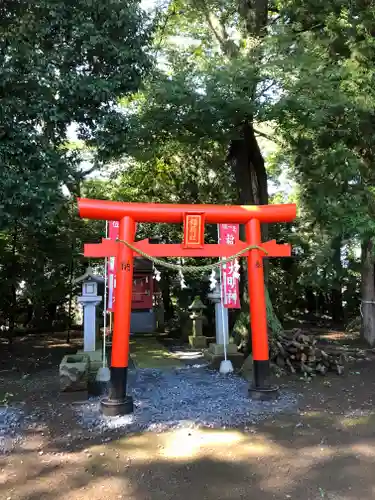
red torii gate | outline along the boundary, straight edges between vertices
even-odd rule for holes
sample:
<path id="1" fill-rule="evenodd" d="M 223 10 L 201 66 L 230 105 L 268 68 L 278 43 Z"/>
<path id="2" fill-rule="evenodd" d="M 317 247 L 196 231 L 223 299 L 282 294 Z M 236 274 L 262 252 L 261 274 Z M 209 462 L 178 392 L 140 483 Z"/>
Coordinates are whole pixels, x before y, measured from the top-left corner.
<path id="1" fill-rule="evenodd" d="M 269 385 L 269 353 L 263 263 L 263 257 L 287 257 L 291 255 L 291 246 L 287 244 L 277 244 L 275 240 L 265 242 L 261 242 L 261 223 L 291 222 L 296 216 L 296 204 L 252 206 L 189 205 L 143 203 L 129 203 L 79 198 L 78 203 L 79 217 L 100 220 L 119 220 L 119 239 L 128 242 L 134 247 L 154 257 L 213 257 L 228 258 L 252 245 L 263 248 L 250 249 L 244 253 L 248 260 L 248 274 L 254 372 L 252 385 L 249 392 L 254 398 L 263 399 L 275 395 L 277 389 Z M 126 414 L 133 412 L 133 400 L 126 392 L 128 364 L 133 275 L 133 258 L 138 254 L 122 242 L 103 239 L 101 244 L 84 244 L 84 256 L 93 258 L 117 256 L 116 285 L 116 303 L 115 307 L 111 365 L 111 383 L 109 396 L 103 399 L 101 405 L 102 411 L 107 417 Z M 173 223 L 184 223 L 184 240 L 182 244 L 150 244 L 148 240 L 135 242 L 136 222 Z M 204 224 L 245 224 L 246 242 L 239 241 L 233 245 L 204 243 Z"/>

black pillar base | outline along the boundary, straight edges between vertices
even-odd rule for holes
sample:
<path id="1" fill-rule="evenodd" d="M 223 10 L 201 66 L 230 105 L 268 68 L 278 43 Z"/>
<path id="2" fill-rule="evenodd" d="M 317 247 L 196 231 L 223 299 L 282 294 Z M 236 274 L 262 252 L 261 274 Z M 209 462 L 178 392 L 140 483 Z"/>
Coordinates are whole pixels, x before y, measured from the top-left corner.
<path id="1" fill-rule="evenodd" d="M 270 401 L 275 400 L 278 398 L 279 394 L 279 388 L 276 386 L 271 386 L 263 388 L 255 387 L 253 386 L 249 388 L 249 395 L 253 400 L 262 401 Z"/>
<path id="2" fill-rule="evenodd" d="M 101 411 L 104 416 L 111 417 L 122 416 L 127 415 L 133 413 L 134 409 L 133 400 L 131 396 L 126 396 L 121 400 L 113 400 L 109 398 L 104 398 L 101 402 Z"/>
<path id="3" fill-rule="evenodd" d="M 252 399 L 256 400 L 267 401 L 277 399 L 279 392 L 279 388 L 270 384 L 269 381 L 270 373 L 269 360 L 253 360 L 253 383 L 249 389 L 249 394 Z"/>
<path id="4" fill-rule="evenodd" d="M 101 410 L 103 415 L 111 417 L 126 415 L 132 413 L 134 409 L 132 397 L 126 395 L 127 381 L 127 375 L 128 367 L 111 367 L 111 377 L 108 397 L 104 398 L 101 402 Z"/>
<path id="5" fill-rule="evenodd" d="M 90 396 L 98 397 L 99 396 L 103 396 L 107 394 L 109 390 L 109 382 L 98 381 L 96 380 L 94 381 L 90 381 L 88 385 L 88 391 Z"/>

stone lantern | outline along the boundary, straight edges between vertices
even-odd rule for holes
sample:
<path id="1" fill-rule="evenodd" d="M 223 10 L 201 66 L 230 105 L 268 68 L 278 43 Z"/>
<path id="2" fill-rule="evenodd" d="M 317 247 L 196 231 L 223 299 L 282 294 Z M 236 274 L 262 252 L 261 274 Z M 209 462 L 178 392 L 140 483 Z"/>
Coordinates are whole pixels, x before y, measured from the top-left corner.
<path id="1" fill-rule="evenodd" d="M 191 312 L 190 317 L 192 320 L 192 334 L 189 338 L 189 343 L 192 347 L 197 348 L 205 348 L 207 345 L 207 338 L 203 334 L 203 312 L 206 308 L 199 296 L 196 296 L 191 304 L 188 308 Z"/>
<path id="2" fill-rule="evenodd" d="M 97 295 L 98 289 L 98 284 L 104 283 L 104 279 L 102 277 L 94 275 L 92 268 L 88 267 L 85 274 L 76 279 L 73 283 L 82 283 L 82 295 L 78 297 L 78 302 L 82 304 L 83 310 L 84 345 L 83 352 L 94 352 L 96 349 L 96 335 L 97 331 L 96 324 L 96 308 L 102 300 L 102 297 Z"/>

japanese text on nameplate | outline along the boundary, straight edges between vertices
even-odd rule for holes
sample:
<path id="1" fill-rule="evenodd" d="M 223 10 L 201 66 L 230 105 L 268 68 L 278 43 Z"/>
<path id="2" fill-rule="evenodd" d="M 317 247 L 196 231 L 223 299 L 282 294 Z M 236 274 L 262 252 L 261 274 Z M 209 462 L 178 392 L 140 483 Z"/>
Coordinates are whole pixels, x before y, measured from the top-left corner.
<path id="1" fill-rule="evenodd" d="M 239 261 L 236 259 L 222 265 L 222 291 L 224 302 L 224 307 L 229 308 L 240 308 L 239 287 L 239 280 L 240 276 L 239 272 L 240 268 Z M 239 225 L 235 224 L 221 224 L 219 227 L 219 243 L 230 245 L 233 245 L 239 241 Z"/>

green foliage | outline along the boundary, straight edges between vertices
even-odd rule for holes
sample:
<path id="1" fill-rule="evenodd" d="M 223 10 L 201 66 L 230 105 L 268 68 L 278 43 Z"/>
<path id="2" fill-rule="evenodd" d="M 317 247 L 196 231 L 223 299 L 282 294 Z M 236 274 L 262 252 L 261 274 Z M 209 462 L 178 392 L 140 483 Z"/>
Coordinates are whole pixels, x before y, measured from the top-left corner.
<path id="1" fill-rule="evenodd" d="M 361 237 L 375 230 L 373 213 L 374 199 L 372 186 L 374 182 L 373 155 L 373 134 L 372 130 L 375 95 L 373 87 L 373 63 L 375 54 L 371 28 L 375 21 L 373 8 L 362 10 L 353 1 L 347 9 L 339 2 L 333 3 L 335 11 L 327 6 L 315 19 L 313 25 L 322 24 L 317 33 L 312 28 L 295 39 L 295 54 L 287 63 L 293 66 L 293 71 L 282 75 L 281 83 L 286 92 L 273 111 L 285 140 L 282 162 L 291 161 L 294 176 L 300 186 L 302 199 L 312 210 L 320 224 L 343 237 Z M 312 23 L 313 16 L 309 11 L 309 19 L 295 17 L 297 25 L 306 26 Z"/>
<path id="2" fill-rule="evenodd" d="M 285 319 L 302 314 L 332 315 L 335 303 L 345 299 L 349 316 L 358 307 L 358 257 L 352 255 L 343 265 L 341 253 L 350 253 L 361 235 L 373 230 L 372 213 L 364 207 L 372 205 L 371 166 L 367 167 L 361 153 L 372 147 L 371 119 L 365 114 L 373 107 L 372 66 L 363 67 L 364 55 L 368 56 L 372 41 L 368 34 L 372 13 L 362 11 L 354 4 L 349 8 L 339 1 L 321 3 L 291 1 L 271 3 L 265 30 L 257 31 L 256 24 L 260 12 L 250 6 L 240 9 L 236 2 L 173 2 L 169 4 L 161 30 L 158 48 L 162 63 L 149 80 L 143 92 L 134 99 L 121 101 L 127 112 L 122 121 L 124 134 L 112 133 L 119 128 L 119 123 L 111 122 L 101 135 L 100 153 L 104 159 L 106 151 L 118 158 L 127 153 L 127 172 L 118 182 L 125 187 L 120 198 L 180 202 L 220 202 L 224 198 L 229 202 L 236 202 L 238 188 L 227 156 L 233 142 L 241 139 L 241 124 L 249 120 L 256 123 L 257 130 L 266 126 L 277 130 L 278 149 L 267 158 L 268 177 L 282 190 L 286 180 L 294 182 L 299 188 L 288 194 L 279 192 L 273 199 L 278 202 L 293 201 L 300 205 L 300 218 L 295 224 L 269 228 L 271 234 L 295 245 L 297 256 L 292 260 L 282 259 L 270 264 L 270 294 L 277 311 Z M 213 172 L 228 185 L 227 195 L 196 181 L 192 182 L 196 173 L 207 180 Z M 163 235 L 163 242 L 180 240 L 180 232 L 144 226 L 145 234 L 153 230 Z M 344 290 L 341 298 L 335 300 L 337 290 Z M 133 181 L 129 180 L 128 172 L 135 176 Z"/>
<path id="3" fill-rule="evenodd" d="M 374 44 L 372 35 L 375 19 L 373 5 L 364 8 L 360 2 L 352 2 L 348 5 L 341 2 L 318 3 L 292 2 L 285 4 L 291 24 L 279 27 L 279 35 L 274 45 L 275 55 L 279 62 L 279 84 L 284 92 L 270 113 L 278 124 L 278 132 L 283 139 L 283 148 L 273 160 L 279 170 L 287 165 L 299 186 L 299 198 L 304 210 L 299 233 L 305 241 L 300 257 L 303 261 L 299 280 L 309 292 L 310 303 L 315 296 L 317 310 L 327 312 L 327 305 L 332 301 L 345 304 L 345 317 L 358 313 L 359 286 L 361 278 L 358 258 L 360 242 L 365 241 L 374 234 L 374 154 L 373 113 L 375 96 L 373 85 Z M 312 223 L 309 228 L 306 224 L 309 218 Z M 318 237 L 312 231 L 317 231 Z"/>
<path id="4" fill-rule="evenodd" d="M 357 311 L 361 270 L 357 249 L 359 243 L 374 234 L 374 114 L 375 10 L 370 2 L 332 0 L 328 2 L 299 0 L 243 2 L 172 0 L 150 22 L 136 1 L 96 0 L 19 2 L 4 0 L 0 6 L 0 94 L 1 98 L 0 141 L 0 315 L 9 321 L 20 311 L 31 311 L 33 320 L 65 314 L 73 276 L 82 272 L 82 249 L 84 241 L 96 241 L 103 235 L 104 223 L 78 220 L 73 198 L 80 195 L 104 199 L 174 203 L 236 203 L 240 199 L 262 199 L 253 192 L 271 181 L 276 190 L 272 202 L 297 202 L 300 214 L 296 223 L 269 227 L 270 237 L 293 243 L 295 258 L 272 261 L 269 268 L 269 322 L 275 332 L 281 328 L 270 308 L 271 301 L 282 321 L 308 315 L 347 318 Z M 162 242 L 181 241 L 181 226 L 140 224 L 138 237 L 160 236 Z M 170 290 L 181 303 L 206 285 L 186 278 L 191 291 L 180 293 L 175 274 L 167 271 L 161 283 L 164 292 Z M 100 168 L 106 176 L 103 180 L 86 178 Z M 216 241 L 216 227 L 207 227 L 208 241 Z M 245 134 L 245 123 L 255 130 L 254 143 Z M 68 130 L 74 124 L 79 142 L 70 140 Z M 256 152 L 260 144 L 266 157 L 267 172 L 263 172 L 263 157 Z M 156 66 L 150 55 L 152 47 L 159 57 Z M 89 157 L 90 167 L 84 171 L 84 161 Z"/>
<path id="5" fill-rule="evenodd" d="M 119 115 L 113 104 L 138 90 L 152 63 L 148 50 L 153 28 L 136 1 L 124 2 L 117 0 L 98 1 L 94 0 L 20 2 L 4 0 L 0 6 L 0 89 L 1 107 L 0 130 L 0 231 L 1 279 L 0 322 L 14 323 L 18 303 L 29 304 L 35 317 L 38 307 L 45 315 L 47 306 L 64 305 L 71 288 L 71 282 L 82 245 L 81 237 L 89 237 L 89 225 L 77 219 L 77 214 L 69 196 L 78 194 L 85 174 L 81 169 L 82 151 L 68 143 L 68 128 L 73 125 L 77 128 L 79 138 L 95 145 L 95 137 L 105 122 Z"/>

